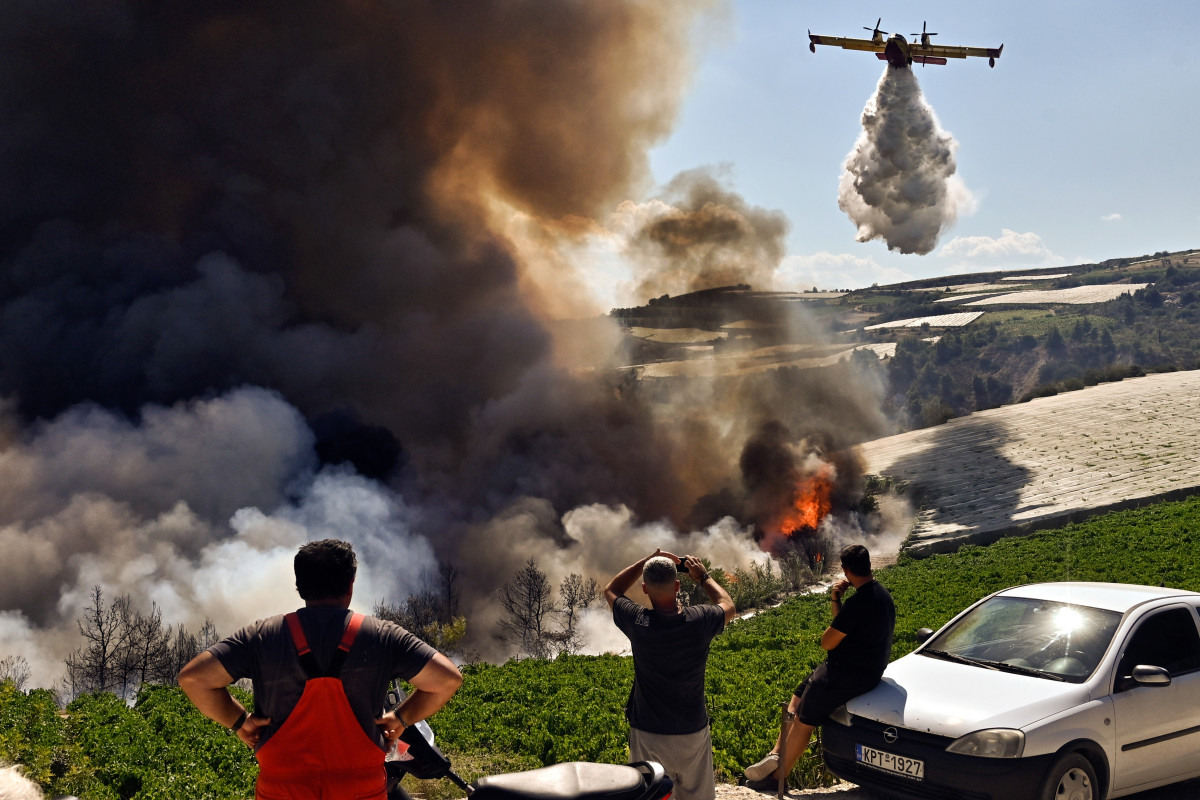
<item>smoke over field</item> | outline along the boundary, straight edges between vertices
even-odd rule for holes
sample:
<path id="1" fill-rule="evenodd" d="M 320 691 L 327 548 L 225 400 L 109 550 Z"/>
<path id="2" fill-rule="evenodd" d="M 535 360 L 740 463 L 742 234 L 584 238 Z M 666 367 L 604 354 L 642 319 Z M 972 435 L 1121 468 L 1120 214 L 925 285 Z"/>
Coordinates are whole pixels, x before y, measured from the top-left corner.
<path id="1" fill-rule="evenodd" d="M 839 206 L 858 228 L 857 241 L 864 242 L 883 238 L 889 249 L 908 254 L 927 254 L 935 248 L 942 231 L 954 223 L 961 208 L 970 201 L 970 194 L 956 173 L 955 153 L 958 145 L 950 134 L 942 130 L 932 109 L 924 99 L 912 68 L 886 67 L 875 94 L 868 102 L 862 114 L 863 129 L 851 153 L 847 157 L 839 188 Z"/>
<path id="2" fill-rule="evenodd" d="M 0 653 L 28 657 L 40 685 L 53 683 L 78 636 L 75 623 L 94 585 L 162 608 L 164 620 L 195 628 L 209 616 L 221 631 L 296 606 L 290 559 L 301 542 L 326 536 L 347 537 L 361 554 L 355 607 L 403 600 L 446 558 L 460 567 L 464 611 L 486 656 L 496 588 L 532 557 L 557 581 L 572 571 L 603 578 L 657 546 L 700 552 L 731 568 L 761 558 L 746 521 L 712 517 L 699 529 L 685 524 L 699 500 L 741 480 L 736 466 L 745 435 L 792 398 L 745 395 L 713 409 L 691 405 L 694 398 L 650 398 L 616 372 L 568 370 L 545 320 L 551 309 L 580 307 L 578 270 L 557 248 L 647 188 L 646 149 L 669 131 L 688 75 L 687 33 L 704 3 L 348 2 L 161 4 L 129 1 L 84 4 L 20 3 L 9 9 L 0 46 L 0 173 L 0 539 L 8 574 L 0 586 Z M 756 276 L 777 267 L 780 221 L 701 181 L 675 199 L 690 213 L 714 197 L 740 221 Z M 741 272 L 687 253 L 712 239 L 669 235 L 674 255 L 716 281 Z M 842 386 L 869 407 L 870 390 Z"/>

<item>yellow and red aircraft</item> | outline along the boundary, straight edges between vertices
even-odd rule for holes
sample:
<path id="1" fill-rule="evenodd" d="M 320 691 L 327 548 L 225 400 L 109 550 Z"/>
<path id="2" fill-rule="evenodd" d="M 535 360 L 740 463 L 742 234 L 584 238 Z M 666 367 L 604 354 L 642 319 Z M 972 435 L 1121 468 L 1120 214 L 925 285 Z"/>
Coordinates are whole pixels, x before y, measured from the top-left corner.
<path id="1" fill-rule="evenodd" d="M 888 33 L 880 29 L 881 17 L 874 28 L 863 28 L 872 31 L 871 40 L 815 35 L 809 31 L 810 51 L 816 53 L 816 44 L 838 46 L 847 49 L 874 52 L 879 59 L 888 61 L 889 65 L 902 68 L 910 67 L 912 63 L 945 65 L 948 58 L 987 57 L 992 68 L 1003 51 L 1003 44 L 998 48 L 985 48 L 937 45 L 930 43 L 930 37 L 938 35 L 934 32 L 927 32 L 925 22 L 921 34 L 912 34 L 914 41 L 910 43 L 901 34 L 893 34 L 888 39 Z"/>

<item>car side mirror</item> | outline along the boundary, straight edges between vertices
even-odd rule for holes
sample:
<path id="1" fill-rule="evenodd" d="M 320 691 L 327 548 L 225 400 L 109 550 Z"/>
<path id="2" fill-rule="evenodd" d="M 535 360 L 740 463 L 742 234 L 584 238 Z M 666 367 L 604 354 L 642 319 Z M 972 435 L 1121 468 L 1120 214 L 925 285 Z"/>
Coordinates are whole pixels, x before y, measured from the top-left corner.
<path id="1" fill-rule="evenodd" d="M 1166 686 L 1171 684 L 1171 677 L 1168 671 L 1162 667 L 1149 665 L 1138 665 L 1133 668 L 1132 680 L 1139 685 L 1152 686 Z"/>
<path id="2" fill-rule="evenodd" d="M 933 635 L 935 631 L 933 629 L 926 627 L 918 629 L 915 633 L 915 639 L 918 644 L 922 644 L 929 640 Z"/>
<path id="3" fill-rule="evenodd" d="M 1126 691 L 1141 686 L 1168 686 L 1172 683 L 1170 673 L 1162 667 L 1150 665 L 1135 665 L 1131 675 L 1123 675 L 1118 677 L 1115 688 L 1118 691 Z"/>

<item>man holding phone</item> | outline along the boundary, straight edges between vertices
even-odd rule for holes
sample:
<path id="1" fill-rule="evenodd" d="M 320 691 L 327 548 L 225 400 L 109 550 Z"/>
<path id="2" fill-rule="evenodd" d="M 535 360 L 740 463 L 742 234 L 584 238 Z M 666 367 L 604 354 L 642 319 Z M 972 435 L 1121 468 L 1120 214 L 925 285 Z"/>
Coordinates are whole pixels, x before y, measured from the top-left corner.
<path id="1" fill-rule="evenodd" d="M 605 587 L 604 594 L 618 628 L 631 640 L 635 677 L 625 712 L 630 725 L 629 743 L 631 759 L 660 762 L 674 783 L 678 800 L 712 800 L 715 796 L 711 739 L 704 692 L 706 664 L 711 641 L 736 614 L 733 602 L 727 593 L 707 572 L 699 559 L 658 551 L 621 570 Z M 686 572 L 702 589 L 712 603 L 685 607 L 679 601 L 679 573 Z M 640 578 L 651 607 L 647 609 L 624 596 Z"/>

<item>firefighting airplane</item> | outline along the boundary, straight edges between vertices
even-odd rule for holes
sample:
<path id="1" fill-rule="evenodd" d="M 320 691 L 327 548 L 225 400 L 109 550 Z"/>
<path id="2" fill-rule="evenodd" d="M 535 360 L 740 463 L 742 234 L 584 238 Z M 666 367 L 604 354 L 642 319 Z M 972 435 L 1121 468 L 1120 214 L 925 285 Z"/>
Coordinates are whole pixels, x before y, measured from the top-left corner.
<path id="1" fill-rule="evenodd" d="M 885 60 L 893 67 L 908 68 L 914 63 L 946 65 L 948 58 L 987 57 L 992 68 L 1003 51 L 1003 44 L 998 48 L 987 48 L 935 45 L 930 42 L 930 37 L 937 35 L 933 32 L 927 32 L 925 22 L 921 34 L 912 34 L 914 41 L 910 43 L 900 34 L 894 34 L 885 40 L 887 32 L 880 29 L 881 17 L 874 28 L 863 28 L 872 31 L 871 40 L 815 35 L 809 31 L 810 51 L 816 53 L 816 45 L 839 46 L 846 49 L 874 52 L 880 60 Z M 919 35 L 921 41 L 915 41 Z"/>

